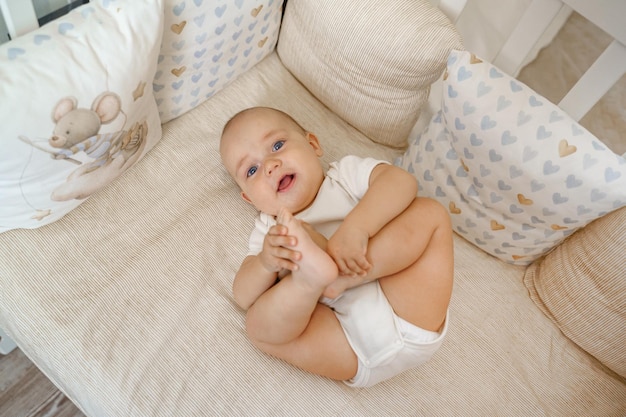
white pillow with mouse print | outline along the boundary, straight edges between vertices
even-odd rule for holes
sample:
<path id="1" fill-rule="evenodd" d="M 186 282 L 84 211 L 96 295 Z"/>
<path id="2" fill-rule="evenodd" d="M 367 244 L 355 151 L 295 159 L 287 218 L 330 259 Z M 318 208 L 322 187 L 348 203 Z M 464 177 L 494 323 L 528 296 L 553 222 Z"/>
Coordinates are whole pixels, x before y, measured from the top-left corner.
<path id="1" fill-rule="evenodd" d="M 509 263 L 527 265 L 557 245 L 575 231 L 597 218 L 626 205 L 626 160 L 612 151 L 555 105 L 523 84 L 468 52 L 454 51 L 450 54 L 443 82 L 441 111 L 434 115 L 424 132 L 410 139 L 410 146 L 396 164 L 413 173 L 419 181 L 420 194 L 437 199 L 449 209 L 455 231 L 470 242 L 489 253 Z"/>
<path id="2" fill-rule="evenodd" d="M 116 1 L 96 0 L 75 9 L 67 15 L 17 39 L 0 46 L 0 96 L 2 100 L 0 118 L 3 134 L 1 138 L 3 151 L 0 155 L 0 232 L 18 228 L 35 228 L 54 222 L 75 208 L 87 198 L 117 178 L 138 161 L 161 137 L 161 124 L 151 86 L 155 72 L 161 39 L 162 17 L 162 2 L 151 0 L 123 0 Z"/>

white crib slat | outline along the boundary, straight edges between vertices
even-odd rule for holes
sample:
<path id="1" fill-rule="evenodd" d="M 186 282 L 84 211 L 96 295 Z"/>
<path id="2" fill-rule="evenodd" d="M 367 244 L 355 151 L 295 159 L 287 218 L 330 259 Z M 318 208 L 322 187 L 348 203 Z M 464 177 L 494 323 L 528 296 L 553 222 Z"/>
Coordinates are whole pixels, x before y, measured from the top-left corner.
<path id="1" fill-rule="evenodd" d="M 623 23 L 626 16 L 626 1 L 622 0 L 561 0 L 588 20 L 606 32 L 615 39 L 626 45 L 626 24 Z"/>
<path id="2" fill-rule="evenodd" d="M 457 21 L 467 2 L 467 0 L 430 0 L 432 4 L 436 6 L 454 23 Z"/>
<path id="3" fill-rule="evenodd" d="M 0 0 L 0 8 L 8 30 L 11 37 L 13 39 L 26 33 L 36 29 L 39 27 L 38 21 L 35 12 L 32 1 L 28 0 Z"/>
<path id="4" fill-rule="evenodd" d="M 493 61 L 493 64 L 512 76 L 516 76 L 524 60 L 528 54 L 562 8 L 566 7 L 561 0 L 534 0 L 528 7 L 522 18 Z"/>
<path id="5" fill-rule="evenodd" d="M 17 347 L 14 341 L 6 335 L 6 334 L 0 327 L 0 355 L 7 355 Z"/>
<path id="6" fill-rule="evenodd" d="M 581 119 L 626 72 L 626 46 L 615 40 L 614 40 L 561 101 L 559 105 L 564 111 L 577 121 Z"/>

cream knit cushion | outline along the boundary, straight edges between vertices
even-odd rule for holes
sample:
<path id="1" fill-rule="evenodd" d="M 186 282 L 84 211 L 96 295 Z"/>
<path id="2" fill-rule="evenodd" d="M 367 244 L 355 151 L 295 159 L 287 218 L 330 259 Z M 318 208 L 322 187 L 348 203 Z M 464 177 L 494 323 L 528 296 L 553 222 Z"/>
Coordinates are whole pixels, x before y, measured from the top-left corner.
<path id="1" fill-rule="evenodd" d="M 453 49 L 462 47 L 459 35 L 446 17 L 426 0 L 398 0 L 391 5 L 386 2 L 361 2 L 349 0 L 322 0 L 314 2 L 293 1 L 287 4 L 277 51 L 285 66 L 324 104 L 375 142 L 399 148 L 406 147 L 407 137 L 428 97 L 430 86 L 443 71 L 448 53 Z"/>
<path id="2" fill-rule="evenodd" d="M 621 208 L 593 222 L 573 235 L 545 257 L 530 265 L 525 275 L 524 282 L 533 300 L 542 311 L 556 323 L 565 335 L 621 376 L 626 377 L 626 266 L 624 255 L 626 251 L 626 208 Z"/>

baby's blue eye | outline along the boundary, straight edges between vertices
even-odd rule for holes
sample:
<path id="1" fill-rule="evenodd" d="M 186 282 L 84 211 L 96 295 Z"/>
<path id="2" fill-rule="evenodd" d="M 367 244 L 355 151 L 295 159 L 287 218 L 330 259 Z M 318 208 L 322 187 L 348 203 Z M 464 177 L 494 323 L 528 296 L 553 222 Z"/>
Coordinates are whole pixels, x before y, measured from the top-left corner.
<path id="1" fill-rule="evenodd" d="M 285 141 L 283 140 L 279 140 L 273 144 L 272 149 L 274 152 L 277 151 L 283 147 Z"/>
<path id="2" fill-rule="evenodd" d="M 255 174 L 257 170 L 257 167 L 255 166 L 251 167 L 250 167 L 246 174 L 247 177 L 249 177 Z"/>

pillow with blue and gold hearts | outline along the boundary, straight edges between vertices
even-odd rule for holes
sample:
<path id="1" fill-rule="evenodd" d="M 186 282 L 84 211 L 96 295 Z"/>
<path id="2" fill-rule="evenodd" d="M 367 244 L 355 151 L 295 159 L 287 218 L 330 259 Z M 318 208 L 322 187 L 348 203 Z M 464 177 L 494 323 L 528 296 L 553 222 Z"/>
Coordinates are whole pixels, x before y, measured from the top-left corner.
<path id="1" fill-rule="evenodd" d="M 419 183 L 419 194 L 436 199 L 448 208 L 455 232 L 488 253 L 512 264 L 527 265 L 549 251 L 578 229 L 595 219 L 626 205 L 626 160 L 614 152 L 555 105 L 525 85 L 469 52 L 454 51 L 450 54 L 443 82 L 442 107 L 423 132 L 410 139 L 410 146 L 396 163 L 415 175 Z"/>
<path id="2" fill-rule="evenodd" d="M 209 0 L 164 0 L 164 27 L 161 51 L 158 58 L 158 66 L 153 85 L 160 116 L 163 123 L 175 118 L 196 107 L 232 82 L 239 76 L 254 66 L 274 50 L 278 37 L 282 14 L 283 0 L 239 0 L 218 2 Z"/>

